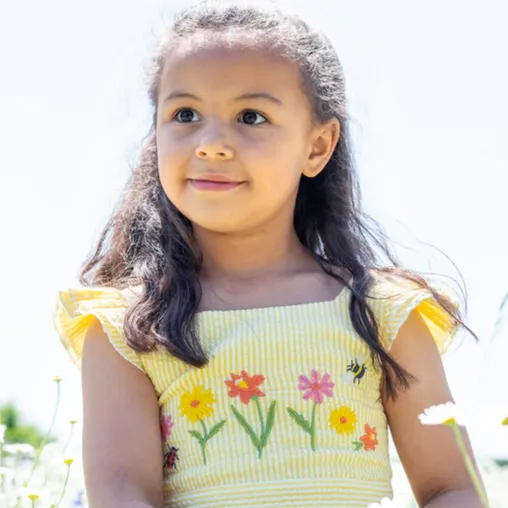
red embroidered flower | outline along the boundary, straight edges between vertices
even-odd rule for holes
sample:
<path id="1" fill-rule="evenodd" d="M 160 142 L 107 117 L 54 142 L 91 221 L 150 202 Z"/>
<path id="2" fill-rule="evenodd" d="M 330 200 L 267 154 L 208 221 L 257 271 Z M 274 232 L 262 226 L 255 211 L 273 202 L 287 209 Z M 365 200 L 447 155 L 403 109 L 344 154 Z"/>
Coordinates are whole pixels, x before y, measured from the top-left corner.
<path id="1" fill-rule="evenodd" d="M 322 404 L 324 400 L 324 395 L 331 398 L 333 395 L 332 389 L 334 388 L 335 384 L 329 380 L 329 374 L 325 373 L 321 380 L 319 378 L 319 373 L 315 370 L 311 370 L 311 380 L 307 376 L 301 375 L 299 378 L 299 382 L 298 389 L 306 392 L 303 397 L 305 401 L 311 398 L 318 404 Z"/>
<path id="2" fill-rule="evenodd" d="M 174 424 L 171 415 L 166 416 L 162 417 L 161 422 L 161 432 L 163 441 L 166 442 L 171 434 L 173 427 Z"/>
<path id="3" fill-rule="evenodd" d="M 367 424 L 365 424 L 365 435 L 361 436 L 360 440 L 363 444 L 366 451 L 370 450 L 374 451 L 379 443 L 377 437 L 377 432 L 375 427 L 371 427 Z"/>
<path id="4" fill-rule="evenodd" d="M 263 375 L 259 375 L 249 376 L 246 371 L 241 371 L 241 375 L 231 374 L 231 380 L 226 380 L 225 383 L 230 389 L 228 395 L 233 398 L 238 396 L 243 404 L 248 404 L 253 397 L 263 397 L 266 395 L 258 387 L 263 383 L 265 379 Z"/>

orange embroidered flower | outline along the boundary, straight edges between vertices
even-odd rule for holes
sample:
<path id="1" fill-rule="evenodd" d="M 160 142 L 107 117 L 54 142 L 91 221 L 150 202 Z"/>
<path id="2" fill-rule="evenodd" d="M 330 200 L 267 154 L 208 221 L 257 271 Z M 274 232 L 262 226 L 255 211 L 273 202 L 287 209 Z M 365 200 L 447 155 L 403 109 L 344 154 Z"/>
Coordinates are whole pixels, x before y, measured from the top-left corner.
<path id="1" fill-rule="evenodd" d="M 378 444 L 377 433 L 376 428 L 369 425 L 365 423 L 365 435 L 361 436 L 360 440 L 363 444 L 366 451 L 370 450 L 374 451 L 379 443 Z"/>
<path id="2" fill-rule="evenodd" d="M 228 395 L 232 398 L 239 397 L 242 403 L 248 404 L 253 397 L 265 397 L 265 394 L 258 387 L 263 383 L 265 379 L 263 375 L 257 375 L 249 376 L 247 372 L 242 370 L 241 375 L 231 374 L 231 380 L 226 380 L 225 383 L 230 389 Z"/>

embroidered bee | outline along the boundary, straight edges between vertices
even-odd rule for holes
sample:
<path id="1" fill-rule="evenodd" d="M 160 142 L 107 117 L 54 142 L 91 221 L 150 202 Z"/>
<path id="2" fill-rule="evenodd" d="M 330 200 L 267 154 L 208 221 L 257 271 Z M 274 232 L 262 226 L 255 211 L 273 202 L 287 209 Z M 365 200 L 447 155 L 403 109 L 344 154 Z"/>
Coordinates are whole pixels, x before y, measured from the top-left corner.
<path id="1" fill-rule="evenodd" d="M 352 372 L 352 383 L 358 382 L 359 385 L 361 379 L 363 378 L 367 370 L 365 363 L 360 362 L 356 359 L 350 363 L 347 368 L 347 372 Z"/>
<path id="2" fill-rule="evenodd" d="M 166 468 L 171 471 L 172 470 L 176 470 L 177 468 L 177 464 L 175 463 L 179 460 L 178 453 L 179 449 L 178 449 L 174 447 L 170 447 L 168 452 L 165 454 L 164 459 L 164 468 Z"/>

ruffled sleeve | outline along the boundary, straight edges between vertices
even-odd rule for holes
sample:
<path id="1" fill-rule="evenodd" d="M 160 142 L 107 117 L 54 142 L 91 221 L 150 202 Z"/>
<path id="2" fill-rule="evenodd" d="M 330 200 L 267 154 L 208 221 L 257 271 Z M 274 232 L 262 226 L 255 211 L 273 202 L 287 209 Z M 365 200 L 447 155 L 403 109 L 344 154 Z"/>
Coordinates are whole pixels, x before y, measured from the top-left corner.
<path id="1" fill-rule="evenodd" d="M 375 284 L 374 295 L 376 299 L 371 302 L 377 319 L 384 347 L 389 351 L 401 326 L 407 319 L 412 311 L 416 310 L 420 314 L 432 335 L 441 354 L 444 354 L 452 342 L 459 327 L 458 323 L 450 316 L 436 300 L 429 290 L 421 288 L 411 281 L 398 277 L 383 274 Z M 438 291 L 449 299 L 455 308 L 459 308 L 459 300 L 449 289 L 437 287 Z"/>
<path id="2" fill-rule="evenodd" d="M 125 292 L 112 288 L 78 288 L 60 291 L 57 297 L 53 318 L 54 325 L 58 335 L 71 358 L 78 368 L 81 368 L 81 362 L 83 345 L 87 330 L 95 318 L 99 320 L 111 344 L 122 357 L 144 372 L 140 354 L 126 344 L 123 329 L 124 317 L 129 304 Z"/>

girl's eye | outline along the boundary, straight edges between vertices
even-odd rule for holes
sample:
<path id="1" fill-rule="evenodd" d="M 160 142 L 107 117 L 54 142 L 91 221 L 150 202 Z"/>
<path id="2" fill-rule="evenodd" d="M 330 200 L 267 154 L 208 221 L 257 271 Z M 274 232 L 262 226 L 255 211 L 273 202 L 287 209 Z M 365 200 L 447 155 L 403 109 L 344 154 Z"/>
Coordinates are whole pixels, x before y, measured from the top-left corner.
<path id="1" fill-rule="evenodd" d="M 246 111 L 239 117 L 244 119 L 242 123 L 244 123 L 248 125 L 258 125 L 267 121 L 267 119 L 262 115 L 261 114 L 254 111 Z M 259 122 L 256 122 L 256 118 L 259 118 L 263 120 Z"/>
<path id="2" fill-rule="evenodd" d="M 192 123 L 193 121 L 193 114 L 198 114 L 193 110 L 188 108 L 184 108 L 177 111 L 178 112 L 174 115 L 174 119 L 181 123 Z"/>

